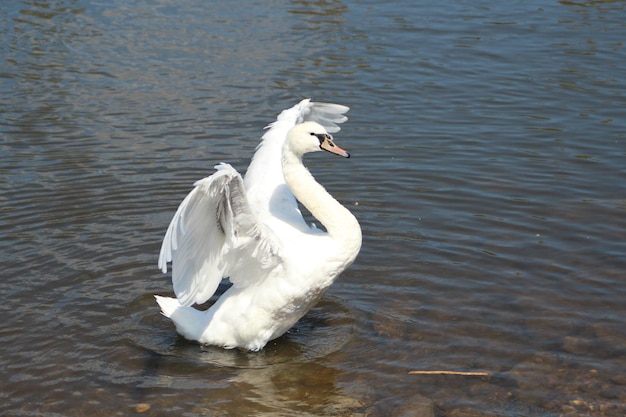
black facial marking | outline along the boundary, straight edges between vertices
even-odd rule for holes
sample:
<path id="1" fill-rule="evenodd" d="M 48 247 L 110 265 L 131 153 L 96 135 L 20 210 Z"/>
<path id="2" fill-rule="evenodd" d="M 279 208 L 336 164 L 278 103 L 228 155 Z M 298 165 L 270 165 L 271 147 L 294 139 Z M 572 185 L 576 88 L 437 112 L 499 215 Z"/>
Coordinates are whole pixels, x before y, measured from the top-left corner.
<path id="1" fill-rule="evenodd" d="M 327 140 L 330 146 L 334 146 L 333 142 L 332 141 L 332 137 L 328 134 L 319 134 L 311 133 L 311 135 L 317 136 L 318 139 L 320 143 L 320 147 L 325 140 Z"/>

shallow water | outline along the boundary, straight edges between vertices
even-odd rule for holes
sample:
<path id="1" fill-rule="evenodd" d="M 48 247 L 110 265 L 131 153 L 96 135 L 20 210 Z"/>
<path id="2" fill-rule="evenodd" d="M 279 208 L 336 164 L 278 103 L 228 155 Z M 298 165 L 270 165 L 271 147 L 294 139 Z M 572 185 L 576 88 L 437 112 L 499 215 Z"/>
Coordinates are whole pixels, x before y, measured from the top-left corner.
<path id="1" fill-rule="evenodd" d="M 0 211 L 3 325 L 0 329 L 0 414 L 9 416 L 72 415 L 297 416 L 330 415 L 542 416 L 559 415 L 622 416 L 626 411 L 626 349 L 624 272 L 626 268 L 626 82 L 623 75 L 626 1 L 444 2 L 292 1 L 212 2 L 40 0 L 0 3 L 0 94 Z M 303 96 L 348 105 L 350 120 L 334 138 L 354 156 L 350 160 L 314 155 L 306 161 L 320 182 L 359 218 L 365 239 L 360 256 L 291 332 L 254 354 L 202 346 L 178 338 L 171 323 L 159 314 L 152 294 L 171 294 L 170 279 L 155 268 L 160 243 L 172 214 L 195 180 L 211 173 L 213 164 L 226 160 L 243 172 L 265 125 Z M 415 370 L 485 371 L 490 377 L 408 374 Z"/>

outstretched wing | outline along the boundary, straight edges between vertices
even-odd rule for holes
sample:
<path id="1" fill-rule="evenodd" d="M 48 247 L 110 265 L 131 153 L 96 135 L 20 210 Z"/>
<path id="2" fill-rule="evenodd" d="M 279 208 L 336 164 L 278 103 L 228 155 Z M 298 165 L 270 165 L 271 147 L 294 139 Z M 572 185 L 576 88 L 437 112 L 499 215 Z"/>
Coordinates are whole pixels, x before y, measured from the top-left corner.
<path id="1" fill-rule="evenodd" d="M 293 107 L 281 112 L 275 121 L 268 126 L 267 131 L 263 136 L 245 176 L 245 183 L 248 200 L 261 221 L 270 223 L 276 220 L 288 223 L 294 226 L 302 228 L 307 227 L 298 208 L 296 200 L 288 188 L 283 177 L 281 160 L 282 148 L 289 130 L 297 124 L 307 121 L 315 121 L 321 124 L 329 133 L 340 131 L 339 125 L 348 119 L 344 114 L 350 109 L 345 106 L 336 104 L 312 102 L 307 98 Z"/>
<path id="2" fill-rule="evenodd" d="M 235 286 L 245 286 L 253 281 L 261 279 L 280 263 L 280 257 L 276 240 L 270 231 L 258 223 L 245 195 L 243 181 L 239 173 L 227 164 L 216 165 L 217 173 L 196 182 L 195 187 L 181 203 L 168 228 L 162 244 L 158 265 L 163 272 L 167 272 L 167 263 L 172 261 L 172 278 L 174 290 L 180 303 L 187 306 L 206 301 L 212 296 L 223 277 L 229 277 Z"/>

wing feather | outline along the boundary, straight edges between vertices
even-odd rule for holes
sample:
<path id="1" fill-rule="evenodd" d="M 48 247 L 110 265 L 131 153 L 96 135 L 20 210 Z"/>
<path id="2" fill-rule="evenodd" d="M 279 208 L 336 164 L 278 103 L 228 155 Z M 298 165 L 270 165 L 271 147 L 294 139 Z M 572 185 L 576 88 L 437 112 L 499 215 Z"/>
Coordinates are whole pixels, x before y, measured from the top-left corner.
<path id="1" fill-rule="evenodd" d="M 177 298 L 182 305 L 200 304 L 209 299 L 214 293 L 222 278 L 227 276 L 237 286 L 244 286 L 261 279 L 280 262 L 278 246 L 272 233 L 259 224 L 246 199 L 241 176 L 228 164 L 216 165 L 217 173 L 196 182 L 195 187 L 181 203 L 168 228 L 162 246 L 158 264 L 163 272 L 167 272 L 167 262 L 172 262 L 172 281 Z"/>
<path id="2" fill-rule="evenodd" d="M 307 121 L 314 121 L 320 124 L 330 133 L 334 133 L 340 131 L 338 124 L 343 123 L 349 119 L 343 114 L 349 111 L 349 107 L 337 104 L 330 103 L 314 102 L 309 102 L 302 105 L 304 102 L 300 102 L 303 108 L 301 117 L 298 123 L 301 123 Z"/>

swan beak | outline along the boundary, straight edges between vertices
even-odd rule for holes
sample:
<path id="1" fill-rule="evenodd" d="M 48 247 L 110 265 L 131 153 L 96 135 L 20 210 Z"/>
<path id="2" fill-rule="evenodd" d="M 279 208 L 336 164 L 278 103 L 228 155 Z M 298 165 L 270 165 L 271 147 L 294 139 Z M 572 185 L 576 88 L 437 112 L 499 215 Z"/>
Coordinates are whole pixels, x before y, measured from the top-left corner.
<path id="1" fill-rule="evenodd" d="M 351 157 L 348 152 L 334 144 L 333 140 L 331 135 L 326 134 L 317 135 L 320 141 L 320 149 L 324 150 L 337 155 L 347 158 Z"/>

